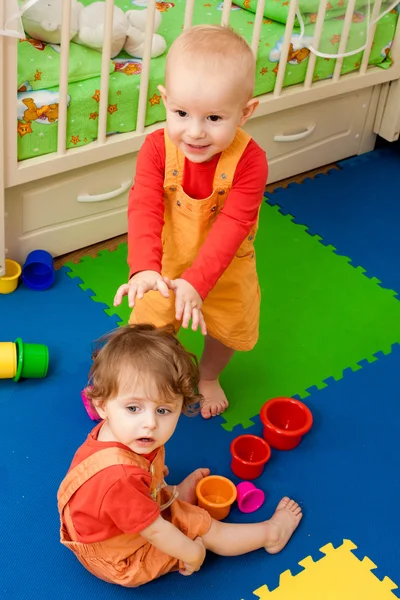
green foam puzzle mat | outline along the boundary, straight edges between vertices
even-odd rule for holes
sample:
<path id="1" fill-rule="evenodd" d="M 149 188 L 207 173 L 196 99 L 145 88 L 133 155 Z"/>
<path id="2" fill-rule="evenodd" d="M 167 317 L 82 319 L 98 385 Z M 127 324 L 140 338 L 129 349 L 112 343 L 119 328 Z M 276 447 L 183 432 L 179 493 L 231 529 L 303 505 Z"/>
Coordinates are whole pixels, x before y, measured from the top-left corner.
<path id="1" fill-rule="evenodd" d="M 361 360 L 375 361 L 377 352 L 390 353 L 392 344 L 400 341 L 400 304 L 393 291 L 380 287 L 378 279 L 364 277 L 362 267 L 353 268 L 346 257 L 335 254 L 332 246 L 322 246 L 318 236 L 309 236 L 304 226 L 293 223 L 291 215 L 281 215 L 277 207 L 264 204 L 260 214 L 260 224 L 256 242 L 257 262 L 262 298 L 259 342 L 253 352 L 237 353 L 220 378 L 231 404 L 224 414 L 224 428 L 230 431 L 236 426 L 249 427 L 265 401 L 275 396 L 295 396 L 306 398 L 310 387 L 324 388 L 328 378 L 341 379 L 345 369 L 359 370 Z M 114 308 L 112 302 L 116 289 L 127 279 L 128 269 L 126 263 L 127 247 L 122 243 L 115 252 L 103 251 L 96 258 L 86 257 L 77 264 L 69 263 L 71 277 L 80 277 L 81 288 L 93 290 L 93 300 L 104 303 L 110 307 L 106 313 L 119 315 L 121 325 L 130 317 L 126 301 L 122 307 Z M 189 350 L 200 354 L 202 347 L 202 334 L 183 330 L 179 336 Z"/>

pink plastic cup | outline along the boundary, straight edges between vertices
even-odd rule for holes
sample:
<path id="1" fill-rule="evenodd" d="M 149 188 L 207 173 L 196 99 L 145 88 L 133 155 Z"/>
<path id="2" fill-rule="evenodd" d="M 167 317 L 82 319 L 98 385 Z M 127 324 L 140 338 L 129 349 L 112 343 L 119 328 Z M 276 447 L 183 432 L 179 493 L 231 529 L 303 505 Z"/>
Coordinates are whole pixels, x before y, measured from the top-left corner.
<path id="1" fill-rule="evenodd" d="M 258 488 L 252 483 L 248 481 L 240 482 L 236 487 L 237 491 L 237 501 L 239 510 L 244 513 L 250 513 L 255 511 L 259 509 L 263 504 L 265 499 L 265 495 L 263 491 Z"/>

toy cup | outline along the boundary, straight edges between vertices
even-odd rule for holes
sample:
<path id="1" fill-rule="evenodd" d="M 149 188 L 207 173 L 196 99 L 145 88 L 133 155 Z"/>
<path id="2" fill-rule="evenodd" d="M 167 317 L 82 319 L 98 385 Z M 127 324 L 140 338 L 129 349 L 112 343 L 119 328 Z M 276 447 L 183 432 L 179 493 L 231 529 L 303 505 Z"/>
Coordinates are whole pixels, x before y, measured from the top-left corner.
<path id="1" fill-rule="evenodd" d="M 17 371 L 13 381 L 17 382 L 21 378 L 44 378 L 47 374 L 49 362 L 49 354 L 47 346 L 38 344 L 23 343 L 20 337 L 16 339 L 17 350 Z"/>
<path id="2" fill-rule="evenodd" d="M 231 506 L 236 499 L 237 493 L 235 485 L 228 479 L 222 476 L 213 475 L 205 477 L 199 481 L 196 487 L 196 493 L 198 500 L 198 505 L 209 513 L 211 517 L 217 520 L 222 520 L 229 514 Z"/>
<path id="3" fill-rule="evenodd" d="M 17 348 L 14 342 L 0 342 L 0 379 L 13 378 L 15 377 L 17 370 Z"/>
<path id="4" fill-rule="evenodd" d="M 55 277 L 54 264 L 53 257 L 47 251 L 41 250 L 33 250 L 27 257 L 22 269 L 22 282 L 30 289 L 39 291 L 48 289 L 53 285 Z"/>
<path id="5" fill-rule="evenodd" d="M 259 489 L 252 483 L 248 481 L 245 481 L 238 484 L 236 488 L 237 490 L 237 501 L 239 510 L 244 513 L 250 513 L 255 511 L 259 509 L 263 504 L 265 499 L 265 495 L 263 491 Z"/>
<path id="6" fill-rule="evenodd" d="M 5 261 L 5 274 L 2 276 L 0 276 L 0 294 L 8 294 L 14 292 L 18 285 L 18 280 L 21 274 L 21 266 L 16 262 L 7 258 Z"/>
<path id="7" fill-rule="evenodd" d="M 269 443 L 271 447 L 281 450 L 289 450 L 295 448 L 300 442 L 305 434 L 311 429 L 313 421 L 312 413 L 304 403 L 292 398 L 280 397 L 272 399 L 265 403 L 261 409 L 260 414 L 261 420 L 263 424 L 263 437 Z"/>
<path id="8" fill-rule="evenodd" d="M 231 468 L 234 474 L 241 479 L 250 480 L 257 478 L 262 474 L 265 465 L 271 457 L 271 450 L 267 442 L 260 437 L 248 434 L 239 436 L 231 442 L 230 449 L 232 457 L 231 464 Z"/>
<path id="9" fill-rule="evenodd" d="M 83 389 L 81 393 L 81 397 L 86 410 L 88 414 L 91 419 L 96 421 L 101 419 L 96 410 L 92 405 L 88 398 L 86 393 L 86 389 Z"/>

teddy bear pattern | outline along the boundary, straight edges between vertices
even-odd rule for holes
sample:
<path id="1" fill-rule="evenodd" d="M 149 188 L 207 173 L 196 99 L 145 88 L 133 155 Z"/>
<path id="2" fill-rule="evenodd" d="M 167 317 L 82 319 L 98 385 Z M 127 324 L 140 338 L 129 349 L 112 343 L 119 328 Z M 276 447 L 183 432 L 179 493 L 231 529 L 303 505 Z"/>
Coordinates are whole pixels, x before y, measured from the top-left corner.
<path id="1" fill-rule="evenodd" d="M 29 0 L 23 0 L 20 5 L 25 32 L 33 39 L 54 44 L 60 44 L 61 40 L 62 6 L 62 0 L 38 0 L 31 7 L 27 4 Z M 134 58 L 143 58 L 144 48 L 145 31 L 148 15 L 148 10 L 130 10 L 126 12 L 114 5 L 113 23 L 111 41 L 111 58 L 116 57 L 123 49 Z M 77 0 L 71 0 L 71 15 L 69 40 L 100 52 L 103 48 L 105 12 L 105 2 L 95 2 L 85 7 Z M 160 35 L 154 32 L 152 41 L 151 56 L 156 57 L 164 53 L 166 49 L 165 39 Z M 156 32 L 161 23 L 161 13 L 156 9 L 154 21 L 154 31 Z"/>

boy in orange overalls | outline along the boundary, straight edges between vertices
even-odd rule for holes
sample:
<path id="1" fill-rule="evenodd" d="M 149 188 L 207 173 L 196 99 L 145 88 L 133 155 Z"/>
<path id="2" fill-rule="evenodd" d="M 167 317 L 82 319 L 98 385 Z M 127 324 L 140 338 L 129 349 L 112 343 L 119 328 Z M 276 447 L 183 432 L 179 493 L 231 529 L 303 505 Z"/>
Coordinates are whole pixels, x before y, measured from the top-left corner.
<path id="1" fill-rule="evenodd" d="M 114 306 L 120 305 L 124 294 L 133 308 L 130 323 L 152 323 L 157 326 L 173 323 L 177 332 L 180 325 L 187 328 L 191 319 L 193 329 L 200 327 L 206 338 L 201 360 L 199 391 L 202 396 L 201 413 L 205 419 L 223 412 L 229 404 L 219 382 L 219 376 L 237 350 L 250 351 L 258 341 L 260 294 L 255 262 L 254 244 L 260 207 L 267 178 L 267 163 L 265 153 L 241 128 L 257 108 L 258 100 L 252 97 L 254 85 L 255 59 L 246 41 L 228 28 L 216 26 L 198 26 L 187 30 L 172 44 L 167 58 L 165 86 L 158 86 L 167 111 L 167 127 L 148 135 L 138 155 L 135 180 L 129 199 L 128 220 L 128 258 L 131 279 L 116 292 Z"/>
<path id="2" fill-rule="evenodd" d="M 179 570 L 182 575 L 189 575 L 201 568 L 207 550 L 226 556 L 234 556 L 262 548 L 271 553 L 278 553 L 287 543 L 302 517 L 299 505 L 285 496 L 269 521 L 252 524 L 231 524 L 213 520 L 207 512 L 196 505 L 195 487 L 198 481 L 209 474 L 208 468 L 197 469 L 178 486 L 167 486 L 164 480 L 167 471 L 164 461 L 164 445 L 173 434 L 182 410 L 186 412 L 198 399 L 196 392 L 200 374 L 194 357 L 184 349 L 176 338 L 173 327 L 157 328 L 151 325 L 134 325 L 121 328 L 110 334 L 107 342 L 94 357 L 87 394 L 103 421 L 94 428 L 83 445 L 77 450 L 69 470 L 58 491 L 58 504 L 61 520 L 61 542 L 70 549 L 91 573 L 103 580 L 128 587 L 137 587 L 169 572 Z"/>

